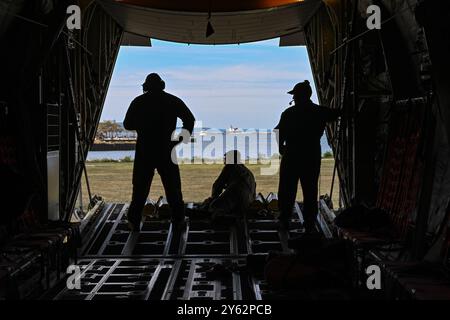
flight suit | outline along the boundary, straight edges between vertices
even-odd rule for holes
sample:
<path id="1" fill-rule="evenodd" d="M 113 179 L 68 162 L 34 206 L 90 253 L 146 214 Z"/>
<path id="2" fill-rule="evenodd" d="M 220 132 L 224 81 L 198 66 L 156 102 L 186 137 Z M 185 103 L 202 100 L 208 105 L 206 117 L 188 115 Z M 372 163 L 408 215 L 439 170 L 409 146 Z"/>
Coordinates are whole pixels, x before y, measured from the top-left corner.
<path id="1" fill-rule="evenodd" d="M 280 165 L 280 175 L 278 195 L 280 218 L 282 220 L 290 219 L 295 201 L 297 192 L 298 182 L 300 181 L 303 192 L 303 214 L 306 230 L 311 232 L 318 212 L 318 206 L 317 202 L 318 194 L 318 181 L 320 172 L 321 158 L 321 149 L 320 140 L 324 132 L 326 123 L 337 119 L 341 115 L 339 111 L 316 105 L 311 101 L 305 101 L 302 105 L 290 107 L 282 113 L 280 121 L 275 129 L 279 130 L 278 134 L 279 138 L 279 150 L 282 157 Z"/>
<path id="2" fill-rule="evenodd" d="M 171 154 L 172 149 L 178 142 L 172 141 L 172 134 L 176 128 L 177 118 L 181 119 L 183 123 L 183 128 L 192 134 L 195 120 L 194 116 L 182 100 L 163 91 L 147 92 L 133 100 L 128 110 L 123 124 L 126 130 L 137 130 L 137 139 L 132 181 L 133 185 L 133 194 L 128 213 L 128 218 L 136 221 L 141 218 L 143 208 L 149 193 L 155 170 L 160 174 L 161 179 L 172 214 L 172 220 L 179 221 L 184 220 L 184 204 L 182 195 L 180 174 L 178 165 L 172 161 Z"/>
<path id="3" fill-rule="evenodd" d="M 226 164 L 221 173 L 213 185 L 212 190 L 212 201 L 210 206 L 210 210 L 221 215 L 232 216 L 236 217 L 242 215 L 254 200 L 256 196 L 256 184 L 254 176 L 251 171 L 242 164 Z"/>

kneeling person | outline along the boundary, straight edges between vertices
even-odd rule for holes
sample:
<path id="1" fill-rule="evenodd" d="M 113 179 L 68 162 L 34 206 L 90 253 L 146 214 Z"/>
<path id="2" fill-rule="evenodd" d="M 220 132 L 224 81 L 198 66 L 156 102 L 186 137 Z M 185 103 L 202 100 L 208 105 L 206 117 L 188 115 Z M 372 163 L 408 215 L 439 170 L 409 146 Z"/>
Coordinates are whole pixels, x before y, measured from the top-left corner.
<path id="1" fill-rule="evenodd" d="M 229 221 L 242 216 L 256 197 L 256 184 L 254 176 L 250 170 L 241 162 L 239 150 L 228 151 L 224 156 L 224 160 L 225 166 L 213 185 L 211 198 L 209 200 L 209 210 L 212 214 L 212 222 Z"/>

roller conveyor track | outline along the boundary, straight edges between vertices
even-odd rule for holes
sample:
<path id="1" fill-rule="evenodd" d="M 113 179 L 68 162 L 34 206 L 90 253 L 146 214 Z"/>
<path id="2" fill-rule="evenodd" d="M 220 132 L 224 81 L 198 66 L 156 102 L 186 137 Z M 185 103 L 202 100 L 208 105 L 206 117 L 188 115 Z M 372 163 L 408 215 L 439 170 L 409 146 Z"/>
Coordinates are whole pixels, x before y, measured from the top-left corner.
<path id="1" fill-rule="evenodd" d="M 245 271 L 237 272 L 228 272 L 221 277 L 211 279 L 206 271 L 215 265 L 232 266 L 238 268 L 245 265 L 247 255 L 267 253 L 272 250 L 289 252 L 287 244 L 288 234 L 277 230 L 276 220 L 251 218 L 231 228 L 213 227 L 209 221 L 190 218 L 185 231 L 180 234 L 174 231 L 169 221 L 159 221 L 146 218 L 140 233 L 129 232 L 126 217 L 128 204 L 110 204 L 105 206 L 89 238 L 85 239 L 77 265 L 81 267 L 81 290 L 72 290 L 64 289 L 56 295 L 55 299 L 95 300 L 102 299 L 177 300 L 261 300 L 268 293 L 263 280 L 250 277 Z M 290 235 L 294 236 L 303 233 L 301 212 L 297 206 L 298 219 L 292 219 Z"/>

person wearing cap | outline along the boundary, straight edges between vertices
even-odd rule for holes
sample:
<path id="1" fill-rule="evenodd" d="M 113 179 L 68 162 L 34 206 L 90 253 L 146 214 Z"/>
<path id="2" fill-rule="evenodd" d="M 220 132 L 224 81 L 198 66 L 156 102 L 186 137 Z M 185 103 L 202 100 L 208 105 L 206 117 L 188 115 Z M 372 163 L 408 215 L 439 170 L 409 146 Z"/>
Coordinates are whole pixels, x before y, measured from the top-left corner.
<path id="1" fill-rule="evenodd" d="M 242 162 L 239 150 L 230 150 L 224 156 L 224 166 L 220 174 L 213 185 L 211 197 L 205 201 L 209 206 L 209 210 L 212 215 L 212 219 L 213 223 L 222 223 L 233 222 L 235 219 L 244 214 L 256 197 L 256 182 L 253 174 Z"/>
<path id="2" fill-rule="evenodd" d="M 126 130 L 137 130 L 137 139 L 132 181 L 133 185 L 133 193 L 127 216 L 130 228 L 134 231 L 139 231 L 142 217 L 142 211 L 149 193 L 155 169 L 159 172 L 172 214 L 172 222 L 177 226 L 183 226 L 185 221 L 184 204 L 182 195 L 180 174 L 178 165 L 172 159 L 172 150 L 179 142 L 188 143 L 180 137 L 178 141 L 172 141 L 172 135 L 176 128 L 178 117 L 183 123 L 183 129 L 191 135 L 194 127 L 195 118 L 190 110 L 181 99 L 164 91 L 165 83 L 157 73 L 150 73 L 142 85 L 144 93 L 132 101 L 126 114 L 123 124 Z"/>
<path id="3" fill-rule="evenodd" d="M 293 95 L 293 100 L 295 104 L 284 111 L 276 128 L 281 159 L 278 197 L 280 214 L 279 221 L 282 228 L 288 229 L 291 216 L 295 202 L 299 180 L 303 191 L 303 211 L 304 225 L 306 232 L 313 232 L 315 227 L 315 221 L 318 211 L 317 199 L 318 195 L 318 183 L 321 161 L 321 146 L 320 142 L 327 122 L 335 121 L 340 115 L 340 111 L 317 105 L 311 101 L 312 90 L 308 80 L 297 84 L 287 93 Z"/>

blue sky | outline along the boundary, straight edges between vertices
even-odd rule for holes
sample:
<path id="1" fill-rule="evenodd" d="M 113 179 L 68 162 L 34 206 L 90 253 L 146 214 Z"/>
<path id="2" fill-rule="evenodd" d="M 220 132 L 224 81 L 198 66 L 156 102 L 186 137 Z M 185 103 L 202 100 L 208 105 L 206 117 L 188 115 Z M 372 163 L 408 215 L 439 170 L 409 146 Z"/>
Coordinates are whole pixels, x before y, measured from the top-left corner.
<path id="1" fill-rule="evenodd" d="M 159 73 L 166 83 L 166 91 L 176 95 L 185 101 L 198 120 L 202 121 L 204 127 L 225 128 L 231 125 L 243 128 L 274 128 L 282 111 L 288 107 L 291 96 L 285 93 L 297 83 L 306 79 L 313 83 L 306 47 L 278 47 L 278 39 L 248 44 L 219 46 L 191 45 L 152 40 L 152 47 L 121 47 L 107 96 L 101 120 L 111 120 L 122 121 L 129 105 L 133 98 L 142 93 L 141 84 L 148 73 L 155 72 Z M 315 93 L 313 99 L 317 101 Z"/>

